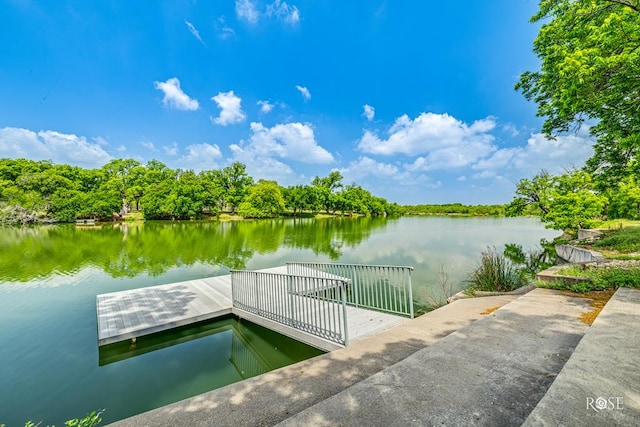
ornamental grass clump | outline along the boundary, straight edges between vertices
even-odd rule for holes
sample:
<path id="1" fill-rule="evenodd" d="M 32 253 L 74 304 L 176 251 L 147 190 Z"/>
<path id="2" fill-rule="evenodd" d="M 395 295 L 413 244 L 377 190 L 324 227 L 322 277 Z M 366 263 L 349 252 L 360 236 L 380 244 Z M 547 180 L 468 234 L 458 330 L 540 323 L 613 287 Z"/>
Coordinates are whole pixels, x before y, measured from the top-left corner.
<path id="1" fill-rule="evenodd" d="M 467 281 L 467 291 L 473 293 L 478 291 L 499 292 L 507 292 L 512 291 L 526 284 L 526 280 L 524 276 L 518 268 L 501 254 L 497 253 L 495 248 L 490 248 L 486 251 L 482 252 L 481 263 L 470 275 Z"/>

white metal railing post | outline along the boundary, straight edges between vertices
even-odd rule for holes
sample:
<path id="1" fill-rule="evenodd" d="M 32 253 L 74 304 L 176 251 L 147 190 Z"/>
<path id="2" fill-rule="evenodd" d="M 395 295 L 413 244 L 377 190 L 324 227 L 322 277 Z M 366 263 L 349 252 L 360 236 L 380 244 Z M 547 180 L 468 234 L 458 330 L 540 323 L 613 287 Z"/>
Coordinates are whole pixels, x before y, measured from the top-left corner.
<path id="1" fill-rule="evenodd" d="M 412 290 L 412 285 L 411 276 L 412 268 L 407 269 L 408 279 L 409 298 L 410 318 L 413 319 L 414 317 L 414 308 Z"/>
<path id="2" fill-rule="evenodd" d="M 344 341 L 344 345 L 347 346 L 349 345 L 348 322 L 347 315 L 346 292 L 346 282 L 342 281 L 340 287 L 341 293 L 341 297 L 343 316 L 343 326 L 344 334 L 343 332 Z"/>

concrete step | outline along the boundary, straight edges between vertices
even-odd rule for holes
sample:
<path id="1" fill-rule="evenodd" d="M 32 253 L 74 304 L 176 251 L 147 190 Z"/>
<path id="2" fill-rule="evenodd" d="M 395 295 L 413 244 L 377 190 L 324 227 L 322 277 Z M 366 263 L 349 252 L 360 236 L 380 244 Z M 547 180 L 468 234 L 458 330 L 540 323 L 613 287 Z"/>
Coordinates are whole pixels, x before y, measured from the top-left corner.
<path id="1" fill-rule="evenodd" d="M 472 323 L 399 362 L 282 422 L 283 426 L 366 425 L 403 426 L 408 425 L 475 425 L 504 426 L 521 425 L 546 392 L 589 327 L 579 320 L 580 315 L 590 310 L 590 299 L 574 298 L 560 292 L 543 289 L 536 289 L 497 310 L 490 316 Z"/>
<path id="2" fill-rule="evenodd" d="M 518 295 L 510 295 L 459 300 L 422 316 L 336 351 L 274 371 L 114 423 L 115 426 L 260 426 L 273 425 L 327 399 L 412 355 L 416 352 L 437 342 L 452 333 L 488 316 L 490 312 L 516 299 Z"/>
<path id="3" fill-rule="evenodd" d="M 638 352 L 640 345 L 640 290 L 622 288 L 618 289 L 591 326 L 545 395 L 526 420 L 524 426 L 555 426 L 559 425 L 574 426 L 640 426 L 640 356 Z"/>

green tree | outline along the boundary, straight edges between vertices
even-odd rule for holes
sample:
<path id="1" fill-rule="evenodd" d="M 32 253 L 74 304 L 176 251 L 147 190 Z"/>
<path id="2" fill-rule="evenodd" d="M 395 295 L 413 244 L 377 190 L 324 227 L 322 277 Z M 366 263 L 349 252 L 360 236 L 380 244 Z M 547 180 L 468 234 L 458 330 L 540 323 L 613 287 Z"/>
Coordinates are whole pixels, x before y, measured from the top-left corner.
<path id="1" fill-rule="evenodd" d="M 338 189 L 343 187 L 342 180 L 343 178 L 339 171 L 333 171 L 326 177 L 321 178 L 317 176 L 312 180 L 312 185 L 316 192 L 316 197 L 319 204 L 328 214 L 331 209 L 335 212 L 338 208 L 339 209 L 337 205 L 340 201 L 334 194 Z"/>
<path id="2" fill-rule="evenodd" d="M 314 210 L 316 205 L 316 194 L 310 186 L 297 185 L 288 187 L 283 190 L 283 195 L 285 202 L 285 207 L 293 212 L 294 217 L 299 212 L 305 210 Z"/>
<path id="3" fill-rule="evenodd" d="M 237 207 L 244 199 L 248 192 L 249 187 L 253 184 L 253 178 L 247 174 L 245 165 L 239 162 L 235 162 L 222 170 L 221 184 L 224 189 L 223 197 L 225 202 L 233 213 L 235 213 Z"/>
<path id="4" fill-rule="evenodd" d="M 513 216 L 528 214 L 533 214 L 540 215 L 542 219 L 549 211 L 550 194 L 554 184 L 554 179 L 547 171 L 543 170 L 531 179 L 522 178 L 516 186 L 514 199 L 507 208 L 507 214 Z"/>
<path id="5" fill-rule="evenodd" d="M 238 213 L 244 217 L 255 218 L 262 218 L 275 217 L 282 213 L 285 209 L 285 202 L 280 187 L 275 181 L 260 180 L 254 186 L 250 187 L 246 200 L 239 205 Z"/>
<path id="6" fill-rule="evenodd" d="M 203 203 L 205 209 L 212 213 L 217 213 L 223 208 L 225 189 L 225 179 L 222 171 L 218 170 L 201 171 L 199 175 L 203 189 Z"/>
<path id="7" fill-rule="evenodd" d="M 612 191 L 609 196 L 609 204 L 607 210 L 607 216 L 612 219 L 621 218 L 636 220 L 640 219 L 640 188 L 632 177 L 628 177 L 624 181 L 619 183 L 616 189 Z"/>
<path id="8" fill-rule="evenodd" d="M 102 170 L 106 178 L 105 184 L 115 190 L 120 194 L 121 202 L 121 213 L 124 214 L 128 213 L 127 193 L 129 189 L 139 178 L 139 169 L 140 163 L 133 159 L 114 159 L 102 167 Z"/>
<path id="9" fill-rule="evenodd" d="M 610 145 L 618 144 L 623 147 L 638 145 L 640 132 L 640 81 L 638 77 L 640 66 L 640 52 L 638 48 L 640 21 L 640 3 L 636 0 L 541 0 L 538 13 L 531 18 L 532 22 L 544 22 L 534 43 L 534 51 L 542 61 L 540 71 L 528 71 L 522 74 L 515 88 L 522 91 L 526 98 L 537 103 L 539 116 L 545 117 L 543 131 L 549 135 L 570 130 L 588 120 L 593 120 L 597 122 L 591 129 L 592 133 Z"/>

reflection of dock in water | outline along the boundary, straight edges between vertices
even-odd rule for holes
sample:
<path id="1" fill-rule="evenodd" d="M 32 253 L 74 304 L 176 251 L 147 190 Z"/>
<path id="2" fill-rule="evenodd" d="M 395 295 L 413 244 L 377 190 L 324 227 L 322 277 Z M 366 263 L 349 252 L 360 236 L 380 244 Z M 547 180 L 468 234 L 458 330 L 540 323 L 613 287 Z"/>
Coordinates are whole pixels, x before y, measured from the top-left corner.
<path id="1" fill-rule="evenodd" d="M 410 267 L 338 265 L 355 273 L 356 279 L 368 280 L 367 286 L 361 286 L 349 276 L 321 269 L 332 268 L 337 265 L 292 263 L 286 266 L 248 272 L 233 272 L 227 275 L 98 295 L 97 299 L 98 343 L 101 346 L 148 335 L 232 314 L 326 351 L 334 350 L 403 322 L 407 319 L 398 315 L 397 307 L 382 307 L 384 303 L 397 305 L 401 297 L 406 316 L 413 315 L 410 288 Z M 409 275 L 408 285 L 396 286 L 387 278 L 397 274 Z M 247 367 L 251 364 L 249 356 L 237 353 L 237 361 L 246 358 Z M 250 369 L 259 370 L 260 361 L 258 357 L 255 367 Z M 360 299 L 354 303 L 351 299 L 354 294 Z"/>
<path id="2" fill-rule="evenodd" d="M 251 334 L 247 335 L 237 320 L 230 316 L 225 319 L 218 320 L 214 323 L 202 324 L 154 334 L 143 337 L 133 344 L 128 341 L 123 341 L 99 347 L 99 366 L 114 363 L 155 351 L 210 336 L 227 332 L 230 337 L 229 347 L 230 351 L 229 361 L 243 379 L 253 377 L 272 370 L 279 366 L 273 361 L 269 362 L 267 354 L 271 354 L 274 350 L 268 342 L 259 339 Z"/>
<path id="3" fill-rule="evenodd" d="M 232 336 L 231 347 L 231 356 L 229 361 L 233 365 L 240 376 L 245 379 L 262 374 L 274 369 L 256 348 L 243 336 L 242 332 L 234 328 Z"/>
<path id="4" fill-rule="evenodd" d="M 234 330 L 235 319 L 230 316 L 226 319 L 221 319 L 212 324 L 195 325 L 191 327 L 185 327 L 169 331 L 148 335 L 134 343 L 127 341 L 122 341 L 102 346 L 99 347 L 99 366 L 117 362 L 124 360 L 154 351 L 173 346 L 208 336 L 232 330 Z"/>

